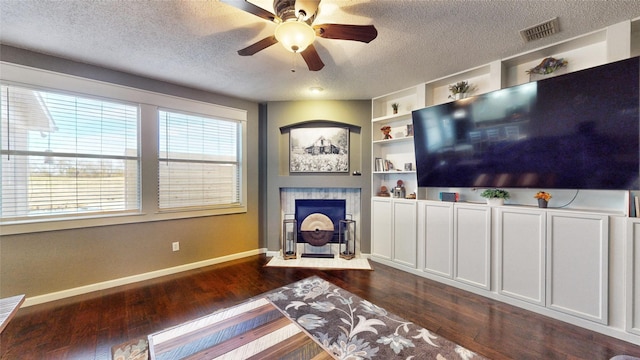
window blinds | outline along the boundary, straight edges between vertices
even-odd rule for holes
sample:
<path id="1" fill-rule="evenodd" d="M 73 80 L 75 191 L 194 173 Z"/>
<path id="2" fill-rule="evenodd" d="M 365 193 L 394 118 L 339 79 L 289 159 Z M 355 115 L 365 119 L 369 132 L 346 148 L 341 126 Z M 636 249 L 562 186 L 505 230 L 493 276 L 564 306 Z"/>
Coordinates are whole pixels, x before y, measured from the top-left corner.
<path id="1" fill-rule="evenodd" d="M 134 105 L 9 85 L 1 85 L 1 144 L 2 186 L 1 218 L 6 219 L 40 216 L 81 215 L 107 212 L 140 210 L 138 131 L 138 106 Z"/>
<path id="2" fill-rule="evenodd" d="M 239 143 L 240 123 L 236 121 L 226 120 L 165 110 L 160 110 L 159 115 L 159 209 L 204 208 L 240 204 L 240 148 Z"/>

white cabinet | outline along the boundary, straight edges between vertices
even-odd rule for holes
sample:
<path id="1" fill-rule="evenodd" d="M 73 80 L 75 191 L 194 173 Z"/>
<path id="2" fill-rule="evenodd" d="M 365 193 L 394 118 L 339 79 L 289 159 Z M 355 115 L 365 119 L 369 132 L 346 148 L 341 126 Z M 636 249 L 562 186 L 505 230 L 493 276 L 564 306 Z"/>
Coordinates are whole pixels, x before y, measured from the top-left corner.
<path id="1" fill-rule="evenodd" d="M 454 221 L 454 204 L 450 202 L 424 201 L 418 201 L 418 227 L 419 231 L 418 235 L 421 251 L 422 262 L 421 267 L 424 271 L 448 278 L 453 278 Z"/>
<path id="2" fill-rule="evenodd" d="M 547 216 L 547 281 L 546 285 L 547 307 L 579 317 L 601 323 L 606 325 L 608 318 L 608 224 L 609 218 L 605 215 L 582 213 L 571 213 L 548 211 Z"/>
<path id="3" fill-rule="evenodd" d="M 393 261 L 399 264 L 415 268 L 417 263 L 416 246 L 416 234 L 417 230 L 416 217 L 416 201 L 389 197 L 376 196 L 385 185 L 388 195 L 401 179 L 407 195 L 416 192 L 417 186 L 412 127 L 412 110 L 424 107 L 424 86 L 422 85 L 372 99 L 372 192 L 374 196 L 372 200 L 372 255 L 379 258 Z M 380 128 L 389 126 L 389 138 L 386 138 Z M 395 111 L 393 105 L 398 105 Z"/>
<path id="4" fill-rule="evenodd" d="M 507 207 L 497 208 L 497 229 L 496 233 L 497 255 L 497 290 L 500 294 L 543 306 L 545 305 L 545 267 L 546 211 L 534 209 L 514 209 Z"/>
<path id="5" fill-rule="evenodd" d="M 418 238 L 420 253 L 420 267 L 423 271 L 470 285 L 490 290 L 491 255 L 491 208 L 483 204 L 470 204 L 421 200 L 418 206 Z"/>
<path id="6" fill-rule="evenodd" d="M 385 259 L 391 259 L 392 253 L 392 216 L 391 199 L 389 198 L 376 197 L 372 199 L 371 211 L 372 215 L 371 242 L 371 252 L 373 256 L 379 257 Z"/>
<path id="7" fill-rule="evenodd" d="M 628 219 L 627 235 L 626 258 L 626 277 L 627 281 L 626 286 L 626 312 L 627 316 L 626 321 L 626 329 L 628 332 L 640 335 L 640 218 Z"/>
<path id="8" fill-rule="evenodd" d="M 489 206 L 485 204 L 402 199 L 375 197 L 372 202 L 373 224 L 372 258 L 382 260 L 390 265 L 457 287 L 488 296 L 529 309 L 537 308 L 541 313 L 577 324 L 587 323 L 610 327 L 609 320 L 617 324 L 619 315 L 609 315 L 609 257 L 610 215 L 596 212 L 552 209 L 541 209 L 528 206 Z M 640 219 L 628 219 L 626 257 L 626 333 L 640 335 L 640 285 L 640 267 L 635 265 L 640 257 Z"/>
<path id="9" fill-rule="evenodd" d="M 391 260 L 395 263 L 413 268 L 415 268 L 417 263 L 417 219 L 416 215 L 417 211 L 417 203 L 415 200 L 374 197 L 372 201 L 372 256 L 378 258 L 386 260 Z"/>
<path id="10" fill-rule="evenodd" d="M 531 209 L 521 209 L 504 207 L 497 209 L 497 231 L 496 235 L 497 253 L 497 290 L 499 294 L 515 298 L 578 317 L 604 324 L 608 324 L 609 230 L 609 217 L 603 214 Z"/>
<path id="11" fill-rule="evenodd" d="M 454 207 L 454 276 L 455 280 L 474 286 L 489 290 L 490 288 L 490 274 L 491 268 L 490 264 L 491 238 L 491 208 L 485 205 L 463 204 L 458 203 Z"/>
<path id="12" fill-rule="evenodd" d="M 393 260 L 397 263 L 413 268 L 416 268 L 417 254 L 417 239 L 416 235 L 417 229 L 416 216 L 417 206 L 417 202 L 414 200 L 392 199 L 393 209 Z"/>

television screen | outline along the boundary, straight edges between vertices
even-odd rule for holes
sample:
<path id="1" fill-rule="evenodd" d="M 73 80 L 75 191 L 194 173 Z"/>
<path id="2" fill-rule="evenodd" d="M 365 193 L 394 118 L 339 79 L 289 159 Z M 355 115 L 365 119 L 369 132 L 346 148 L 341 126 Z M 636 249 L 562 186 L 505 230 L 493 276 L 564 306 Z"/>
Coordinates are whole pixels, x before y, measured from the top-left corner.
<path id="1" fill-rule="evenodd" d="M 495 91 L 481 95 L 413 111 L 413 119 L 418 187 L 493 187 L 579 189 L 638 189 L 640 170 L 640 75 L 639 58 L 633 58 L 585 70 Z"/>

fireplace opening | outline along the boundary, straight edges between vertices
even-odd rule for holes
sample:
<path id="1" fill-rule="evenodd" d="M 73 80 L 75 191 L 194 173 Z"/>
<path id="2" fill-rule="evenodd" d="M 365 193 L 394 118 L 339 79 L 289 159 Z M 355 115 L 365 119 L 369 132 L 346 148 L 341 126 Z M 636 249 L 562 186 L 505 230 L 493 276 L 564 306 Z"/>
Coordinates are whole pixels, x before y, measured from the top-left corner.
<path id="1" fill-rule="evenodd" d="M 346 200 L 342 199 L 295 199 L 295 218 L 298 224 L 298 243 L 306 243 L 313 246 L 323 246 L 330 243 L 339 243 L 339 224 L 340 220 L 344 220 L 346 216 Z"/>
<path id="2" fill-rule="evenodd" d="M 360 245 L 360 234 L 354 226 L 342 224 L 342 229 L 340 222 L 353 221 L 353 225 L 360 221 L 361 205 L 361 189 L 351 188 L 328 188 L 305 187 L 301 188 L 280 188 L 280 217 L 283 222 L 283 227 L 280 240 L 284 243 L 280 247 L 286 252 L 292 252 L 292 258 L 309 257 L 304 254 L 325 254 L 328 258 L 338 256 L 342 251 L 341 245 L 348 240 L 352 242 L 352 249 L 358 256 Z M 318 211 L 325 216 L 331 219 L 331 227 L 333 231 L 329 242 L 322 246 L 313 246 L 304 240 L 301 233 L 301 224 L 307 216 Z M 331 215 L 331 209 L 323 209 L 326 204 L 332 207 L 339 207 L 338 215 Z"/>

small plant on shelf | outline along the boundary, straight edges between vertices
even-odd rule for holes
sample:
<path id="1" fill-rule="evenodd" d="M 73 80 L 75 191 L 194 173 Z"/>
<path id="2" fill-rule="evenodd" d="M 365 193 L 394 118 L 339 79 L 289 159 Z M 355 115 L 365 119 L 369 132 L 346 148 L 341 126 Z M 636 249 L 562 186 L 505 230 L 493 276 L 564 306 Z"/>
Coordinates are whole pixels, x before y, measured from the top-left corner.
<path id="1" fill-rule="evenodd" d="M 510 195 L 508 191 L 501 189 L 493 188 L 495 189 L 487 189 L 483 191 L 480 195 L 481 197 L 486 198 L 487 204 L 494 206 L 500 206 L 504 205 L 504 201 L 510 198 Z"/>
<path id="2" fill-rule="evenodd" d="M 538 191 L 534 196 L 538 201 L 538 207 L 541 208 L 546 208 L 548 204 L 548 201 L 552 198 L 551 194 L 543 191 Z"/>
<path id="3" fill-rule="evenodd" d="M 397 103 L 392 103 L 391 105 L 393 112 L 393 114 L 397 114 L 398 112 L 399 104 Z"/>
<path id="4" fill-rule="evenodd" d="M 552 197 L 553 196 L 549 193 L 542 191 L 538 191 L 534 196 L 535 199 L 540 199 L 548 202 Z"/>
<path id="5" fill-rule="evenodd" d="M 471 93 L 474 89 L 467 81 L 460 81 L 455 84 L 451 85 L 449 85 L 449 90 L 451 94 L 448 98 L 455 99 L 459 99 L 464 98 L 467 94 Z"/>
<path id="6" fill-rule="evenodd" d="M 485 189 L 480 195 L 481 197 L 489 199 L 501 199 L 505 200 L 510 198 L 510 195 L 508 191 L 501 189 Z"/>

